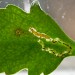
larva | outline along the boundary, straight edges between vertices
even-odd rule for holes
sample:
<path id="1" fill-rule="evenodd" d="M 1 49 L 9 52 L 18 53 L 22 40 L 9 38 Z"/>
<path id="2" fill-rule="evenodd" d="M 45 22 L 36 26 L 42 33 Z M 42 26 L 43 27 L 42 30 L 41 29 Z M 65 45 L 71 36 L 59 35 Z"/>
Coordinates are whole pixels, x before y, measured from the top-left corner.
<path id="1" fill-rule="evenodd" d="M 30 32 L 32 33 L 39 38 L 51 39 L 50 38 L 50 37 L 44 33 L 37 32 L 36 29 L 35 30 L 32 26 L 31 28 L 30 26 L 29 31 Z"/>

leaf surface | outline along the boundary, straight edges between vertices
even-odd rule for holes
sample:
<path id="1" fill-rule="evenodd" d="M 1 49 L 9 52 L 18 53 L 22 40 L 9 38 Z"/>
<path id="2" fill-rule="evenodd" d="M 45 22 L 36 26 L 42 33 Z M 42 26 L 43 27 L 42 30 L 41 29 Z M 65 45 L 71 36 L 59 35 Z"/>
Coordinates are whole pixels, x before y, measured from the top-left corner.
<path id="1" fill-rule="evenodd" d="M 70 55 L 72 53 L 74 42 L 62 31 L 58 25 L 53 19 L 40 9 L 39 5 L 33 4 L 35 5 L 31 6 L 31 10 L 30 13 L 27 13 L 25 12 L 21 9 L 16 6 L 12 5 L 8 5 L 5 9 L 0 9 L 0 72 L 4 72 L 8 75 L 13 74 L 22 69 L 27 68 L 28 70 L 28 75 L 40 75 L 42 72 L 46 75 L 50 73 L 56 69 L 57 67 L 65 57 Z"/>

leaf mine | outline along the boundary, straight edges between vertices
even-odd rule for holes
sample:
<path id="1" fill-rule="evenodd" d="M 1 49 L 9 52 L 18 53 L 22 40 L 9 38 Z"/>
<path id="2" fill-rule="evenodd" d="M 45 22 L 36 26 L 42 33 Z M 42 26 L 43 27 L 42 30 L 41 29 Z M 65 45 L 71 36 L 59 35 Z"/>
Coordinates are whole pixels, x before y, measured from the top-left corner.
<path id="1" fill-rule="evenodd" d="M 53 54 L 58 57 L 61 57 L 67 54 L 71 54 L 71 51 L 72 47 L 59 39 L 60 38 L 56 38 L 54 39 L 50 37 L 44 33 L 42 33 L 38 32 L 35 28 L 31 27 L 29 29 L 30 34 L 31 33 L 35 36 L 39 38 L 38 42 L 42 47 L 42 51 L 45 51 L 51 53 L 49 54 Z M 45 45 L 43 41 L 41 40 L 40 41 L 40 37 L 42 39 L 42 38 L 46 40 L 46 42 L 51 42 L 56 44 L 58 42 L 60 44 L 65 46 L 66 48 L 67 46 L 67 50 L 62 52 L 63 53 L 58 53 L 56 50 L 52 49 L 49 47 L 45 48 Z"/>

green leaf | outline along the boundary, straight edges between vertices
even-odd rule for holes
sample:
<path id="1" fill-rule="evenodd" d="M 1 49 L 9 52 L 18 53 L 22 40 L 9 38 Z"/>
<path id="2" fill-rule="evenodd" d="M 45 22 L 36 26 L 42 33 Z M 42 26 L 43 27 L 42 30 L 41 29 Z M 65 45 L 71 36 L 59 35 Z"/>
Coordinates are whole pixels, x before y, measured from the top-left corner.
<path id="1" fill-rule="evenodd" d="M 31 9 L 30 13 L 27 13 L 25 12 L 21 9 L 16 6 L 12 5 L 8 5 L 5 9 L 0 9 L 0 73 L 3 72 L 4 72 L 8 75 L 13 74 L 22 69 L 28 68 L 28 75 L 41 75 L 39 74 L 44 73 L 44 75 L 46 75 L 50 73 L 56 69 L 59 64 L 60 64 L 63 59 L 64 58 L 68 56 L 73 55 L 72 53 L 75 53 L 75 47 L 74 49 L 75 42 L 74 42 L 60 29 L 58 25 L 53 19 L 40 9 L 39 5 L 35 4 L 32 7 L 31 5 Z"/>

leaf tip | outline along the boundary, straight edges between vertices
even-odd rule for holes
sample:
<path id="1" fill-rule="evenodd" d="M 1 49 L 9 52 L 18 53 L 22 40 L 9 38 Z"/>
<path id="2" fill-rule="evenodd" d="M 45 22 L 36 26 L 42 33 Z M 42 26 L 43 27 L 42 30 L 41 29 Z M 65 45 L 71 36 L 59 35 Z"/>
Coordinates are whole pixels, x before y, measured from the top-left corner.
<path id="1" fill-rule="evenodd" d="M 37 0 L 34 0 L 31 4 L 31 9 L 34 7 L 41 7 L 40 4 L 41 3 Z"/>

